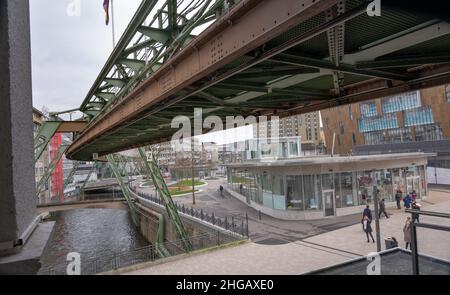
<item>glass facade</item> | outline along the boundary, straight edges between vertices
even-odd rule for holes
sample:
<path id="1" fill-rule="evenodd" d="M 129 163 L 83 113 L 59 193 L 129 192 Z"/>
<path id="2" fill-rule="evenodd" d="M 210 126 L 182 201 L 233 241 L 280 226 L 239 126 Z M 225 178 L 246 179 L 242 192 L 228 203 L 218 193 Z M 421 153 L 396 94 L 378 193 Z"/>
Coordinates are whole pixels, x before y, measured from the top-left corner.
<path id="1" fill-rule="evenodd" d="M 384 114 L 389 113 L 395 113 L 395 112 L 407 110 L 420 107 L 421 106 L 420 93 L 419 91 L 410 92 L 401 94 L 396 96 L 386 97 L 382 99 L 382 111 Z"/>
<path id="2" fill-rule="evenodd" d="M 404 194 L 415 190 L 419 198 L 427 195 L 426 184 L 426 168 L 422 165 L 409 167 L 363 171 L 352 171 L 335 173 L 300 175 L 272 175 L 266 171 L 262 173 L 249 172 L 236 168 L 228 168 L 229 187 L 234 191 L 246 197 L 247 202 L 253 201 L 265 207 L 281 210 L 314 211 L 323 211 L 364 205 L 373 203 L 373 187 L 378 186 L 380 199 L 384 198 L 386 202 L 395 202 L 395 190 L 400 189 Z M 330 194 L 334 197 L 332 205 L 328 202 Z"/>
<path id="3" fill-rule="evenodd" d="M 396 143 L 409 142 L 413 141 L 413 138 L 412 129 L 408 127 L 404 128 L 400 128 L 391 130 L 388 131 L 388 139 L 389 137 L 388 143 Z"/>
<path id="4" fill-rule="evenodd" d="M 390 113 L 392 114 L 386 114 L 386 115 L 364 118 L 362 118 L 358 120 L 358 127 L 360 132 L 367 132 L 383 130 L 397 128 L 399 127 L 397 117 L 395 113 Z"/>
<path id="5" fill-rule="evenodd" d="M 365 144 L 370 145 L 382 144 L 385 142 L 385 138 L 384 131 L 378 131 L 374 132 L 364 133 L 365 143 Z"/>
<path id="6" fill-rule="evenodd" d="M 424 141 L 439 140 L 444 140 L 442 128 L 437 124 L 430 124 L 432 125 L 428 125 L 418 126 L 415 129 L 416 142 L 417 141 Z"/>
<path id="7" fill-rule="evenodd" d="M 373 100 L 372 102 L 362 103 L 360 105 L 360 112 L 362 117 L 371 117 L 376 116 L 378 115 L 376 107 L 376 104 Z"/>
<path id="8" fill-rule="evenodd" d="M 407 126 L 414 126 L 428 124 L 434 123 L 432 109 L 429 105 L 425 107 L 417 108 L 418 109 L 409 110 L 404 112 L 404 125 Z"/>

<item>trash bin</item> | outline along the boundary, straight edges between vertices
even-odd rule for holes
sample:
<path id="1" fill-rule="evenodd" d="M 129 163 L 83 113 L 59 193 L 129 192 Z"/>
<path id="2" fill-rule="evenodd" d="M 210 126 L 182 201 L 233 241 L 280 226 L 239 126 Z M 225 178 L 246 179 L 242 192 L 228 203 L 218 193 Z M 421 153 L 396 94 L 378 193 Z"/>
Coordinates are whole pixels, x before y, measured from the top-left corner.
<path id="1" fill-rule="evenodd" d="M 398 243 L 396 239 L 394 237 L 390 237 L 385 239 L 385 248 L 387 249 L 391 249 L 397 247 L 398 247 Z"/>

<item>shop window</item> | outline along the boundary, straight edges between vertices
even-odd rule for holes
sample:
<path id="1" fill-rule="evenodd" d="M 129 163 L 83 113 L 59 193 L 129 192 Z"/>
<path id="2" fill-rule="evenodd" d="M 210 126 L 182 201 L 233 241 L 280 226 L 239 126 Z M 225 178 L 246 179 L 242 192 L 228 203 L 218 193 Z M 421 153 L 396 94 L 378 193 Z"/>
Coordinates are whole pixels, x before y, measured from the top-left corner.
<path id="1" fill-rule="evenodd" d="M 348 207 L 357 206 L 358 204 L 358 200 L 356 196 L 356 188 L 354 184 L 354 182 L 353 173 L 349 172 L 345 172 L 347 173 L 341 173 L 340 176 L 340 189 L 341 207 Z"/>
<path id="2" fill-rule="evenodd" d="M 290 209 L 304 210 L 303 193 L 303 180 L 301 175 L 296 175 L 298 176 L 287 176 L 287 189 L 286 193 L 287 203 L 287 208 Z"/>
<path id="3" fill-rule="evenodd" d="M 275 175 L 273 178 L 272 190 L 273 196 L 273 208 L 276 209 L 285 210 L 286 208 L 286 200 L 284 190 L 284 176 Z"/>
<path id="4" fill-rule="evenodd" d="M 303 178 L 304 190 L 304 194 L 305 210 L 317 210 L 319 209 L 319 205 L 316 187 L 316 176 L 314 175 L 304 175 Z"/>

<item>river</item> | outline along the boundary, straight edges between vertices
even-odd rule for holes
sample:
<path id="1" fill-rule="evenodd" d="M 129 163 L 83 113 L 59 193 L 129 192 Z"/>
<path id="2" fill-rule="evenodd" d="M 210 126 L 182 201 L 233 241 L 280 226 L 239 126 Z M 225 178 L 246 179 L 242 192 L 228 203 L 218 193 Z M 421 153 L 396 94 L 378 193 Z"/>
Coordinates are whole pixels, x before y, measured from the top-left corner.
<path id="1" fill-rule="evenodd" d="M 81 262 L 104 258 L 118 253 L 122 253 L 149 245 L 145 238 L 142 236 L 132 222 L 128 211 L 113 209 L 78 209 L 74 210 L 64 211 L 53 213 L 53 220 L 56 222 L 52 233 L 42 255 L 41 260 L 42 270 L 62 268 L 61 266 L 66 265 L 67 254 L 71 252 L 76 252 L 80 254 Z"/>

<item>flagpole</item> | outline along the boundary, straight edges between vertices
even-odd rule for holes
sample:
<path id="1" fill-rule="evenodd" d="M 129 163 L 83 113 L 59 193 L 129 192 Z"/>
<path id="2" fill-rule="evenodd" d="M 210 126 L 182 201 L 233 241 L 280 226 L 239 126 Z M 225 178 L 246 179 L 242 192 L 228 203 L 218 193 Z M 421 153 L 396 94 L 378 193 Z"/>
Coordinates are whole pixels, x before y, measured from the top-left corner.
<path id="1" fill-rule="evenodd" d="M 114 6 L 113 2 L 115 1 L 111 0 L 111 19 L 112 31 L 112 35 L 113 49 L 113 51 L 116 45 L 115 36 L 114 16 Z"/>

